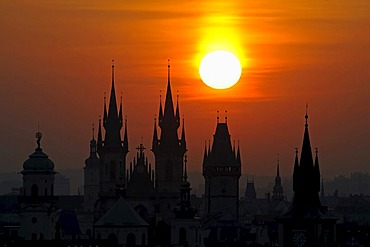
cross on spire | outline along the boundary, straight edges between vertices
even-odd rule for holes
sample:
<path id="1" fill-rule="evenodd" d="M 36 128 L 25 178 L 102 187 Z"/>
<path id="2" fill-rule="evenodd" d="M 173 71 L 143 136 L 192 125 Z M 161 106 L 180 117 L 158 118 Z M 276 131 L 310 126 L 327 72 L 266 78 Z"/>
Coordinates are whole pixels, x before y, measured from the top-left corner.
<path id="1" fill-rule="evenodd" d="M 142 152 L 146 149 L 142 143 L 136 148 L 139 152 L 140 150 L 140 153 L 144 153 Z"/>

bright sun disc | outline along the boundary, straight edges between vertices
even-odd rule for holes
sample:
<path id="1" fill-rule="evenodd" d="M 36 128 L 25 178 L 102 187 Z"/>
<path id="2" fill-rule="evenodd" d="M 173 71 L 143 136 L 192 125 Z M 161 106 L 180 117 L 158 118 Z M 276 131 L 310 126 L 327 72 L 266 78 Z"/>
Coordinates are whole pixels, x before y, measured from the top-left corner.
<path id="1" fill-rule="evenodd" d="M 225 89 L 230 87 L 236 84 L 240 78 L 242 71 L 241 65 L 237 57 L 231 53 L 226 51 L 219 50 L 207 54 L 202 60 L 200 64 L 199 70 L 200 76 L 203 82 L 210 87 L 217 89 Z"/>

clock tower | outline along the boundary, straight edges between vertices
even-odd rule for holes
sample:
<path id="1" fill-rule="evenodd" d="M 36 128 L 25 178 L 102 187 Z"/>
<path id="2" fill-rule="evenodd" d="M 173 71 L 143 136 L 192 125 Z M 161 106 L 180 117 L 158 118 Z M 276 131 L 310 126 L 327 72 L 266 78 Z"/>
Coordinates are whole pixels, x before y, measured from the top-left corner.
<path id="1" fill-rule="evenodd" d="M 241 175 L 241 164 L 240 151 L 239 146 L 237 152 L 235 150 L 235 146 L 232 147 L 226 117 L 224 123 L 219 123 L 219 117 L 217 117 L 217 124 L 212 146 L 205 147 L 203 163 L 203 175 L 205 179 L 205 211 L 206 215 L 211 215 L 219 213 L 230 216 L 233 220 L 238 220 L 239 200 L 239 179 Z"/>

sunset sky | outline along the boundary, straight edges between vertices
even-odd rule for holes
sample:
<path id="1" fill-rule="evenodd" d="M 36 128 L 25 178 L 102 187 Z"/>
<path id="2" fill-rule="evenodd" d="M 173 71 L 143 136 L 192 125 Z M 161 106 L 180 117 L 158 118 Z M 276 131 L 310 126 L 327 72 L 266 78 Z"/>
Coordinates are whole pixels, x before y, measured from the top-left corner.
<path id="1" fill-rule="evenodd" d="M 90 1 L 62 0 L 14 1 L 0 0 L 0 116 L 0 172 L 21 171 L 23 163 L 36 147 L 35 133 L 39 125 L 43 134 L 42 147 L 54 162 L 57 169 L 82 168 L 89 153 L 89 142 L 92 136 L 91 124 L 97 125 L 99 117 L 103 112 L 104 92 L 110 93 L 111 61 L 115 59 L 115 71 L 117 98 L 122 91 L 124 112 L 128 119 L 129 149 L 128 164 L 136 153 L 136 148 L 142 141 L 147 148 L 146 153 L 153 164 L 153 155 L 150 151 L 154 117 L 158 113 L 160 90 L 164 96 L 167 79 L 167 60 L 170 58 L 172 94 L 179 95 L 180 113 L 185 116 L 189 171 L 200 171 L 205 140 L 212 139 L 215 130 L 217 110 L 223 122 L 227 109 L 229 130 L 233 141 L 240 142 L 243 175 L 275 175 L 276 157 L 280 153 L 281 176 L 292 176 L 295 147 L 301 148 L 304 126 L 304 117 L 307 103 L 312 148 L 319 148 L 320 164 L 324 177 L 359 171 L 370 172 L 370 4 L 369 0 L 309 1 L 277 0 L 193 1 L 146 0 L 134 1 Z M 220 90 L 209 88 L 200 79 L 198 69 L 201 58 L 216 48 L 231 51 L 240 59 L 243 69 L 240 81 L 230 89 Z"/>

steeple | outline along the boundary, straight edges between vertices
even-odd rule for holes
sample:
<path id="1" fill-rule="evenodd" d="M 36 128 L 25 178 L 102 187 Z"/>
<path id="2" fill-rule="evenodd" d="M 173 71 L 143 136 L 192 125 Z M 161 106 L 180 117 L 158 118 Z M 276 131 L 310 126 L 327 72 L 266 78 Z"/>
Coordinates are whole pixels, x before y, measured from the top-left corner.
<path id="1" fill-rule="evenodd" d="M 238 146 L 236 159 L 238 164 L 242 165 L 241 164 L 241 160 L 240 147 L 239 140 L 238 142 Z"/>
<path id="2" fill-rule="evenodd" d="M 104 118 L 105 116 L 104 123 L 105 133 L 104 146 L 111 150 L 118 150 L 121 146 L 121 135 L 120 131 L 122 127 L 122 110 L 120 106 L 120 117 L 117 110 L 117 104 L 115 90 L 114 66 L 114 60 L 112 60 L 112 76 L 111 89 L 109 103 L 108 113 L 106 113 L 106 105 L 104 108 Z M 122 106 L 122 101 L 121 104 Z"/>
<path id="3" fill-rule="evenodd" d="M 156 122 L 156 118 L 154 118 L 154 129 L 153 133 L 152 148 L 155 149 L 156 149 L 158 145 L 158 138 L 157 129 Z"/>
<path id="4" fill-rule="evenodd" d="M 120 103 L 119 116 L 119 120 L 121 124 L 121 128 L 122 126 L 123 121 L 122 106 L 122 94 L 121 92 Z"/>
<path id="5" fill-rule="evenodd" d="M 178 205 L 179 206 L 174 209 L 174 212 L 176 216 L 176 218 L 185 219 L 193 219 L 195 215 L 197 212 L 197 210 L 191 206 L 190 197 L 190 193 L 191 189 L 190 184 L 187 180 L 188 176 L 187 175 L 187 157 L 185 154 L 184 159 L 184 165 L 183 180 L 180 187 L 180 201 Z"/>
<path id="6" fill-rule="evenodd" d="M 275 200 L 282 200 L 284 199 L 283 188 L 281 184 L 280 169 L 279 159 L 279 155 L 278 153 L 277 165 L 276 172 L 275 183 L 273 188 L 273 192 L 272 199 Z"/>
<path id="7" fill-rule="evenodd" d="M 125 118 L 125 123 L 123 123 L 123 111 L 122 107 L 123 101 L 121 93 L 119 108 L 117 104 L 115 88 L 115 69 L 114 60 L 112 60 L 111 75 L 111 87 L 108 105 L 107 108 L 106 95 L 104 98 L 104 114 L 103 119 L 104 135 L 104 139 L 103 141 L 100 119 L 99 122 L 98 145 L 98 152 L 100 161 L 99 170 L 99 196 L 116 196 L 115 191 L 121 179 L 125 180 L 126 176 L 125 172 L 126 170 L 126 156 L 128 152 L 127 118 Z M 124 173 L 121 177 L 119 173 L 122 171 Z M 124 124 L 123 137 L 122 139 L 122 130 Z"/>
<path id="8" fill-rule="evenodd" d="M 166 94 L 165 98 L 164 109 L 162 109 L 162 99 L 160 98 L 158 125 L 160 129 L 160 133 L 157 132 L 156 122 L 154 122 L 154 126 L 152 144 L 152 150 L 155 156 L 155 160 L 156 188 L 158 191 L 175 194 L 182 180 L 183 162 L 183 157 L 187 150 L 186 145 L 184 121 L 181 131 L 181 138 L 180 140 L 178 131 L 180 126 L 180 120 L 179 101 L 177 100 L 176 113 L 174 110 L 174 106 L 172 96 L 170 78 L 170 66 L 168 63 L 168 74 Z"/>
<path id="9" fill-rule="evenodd" d="M 161 90 L 160 93 L 160 104 L 159 109 L 158 122 L 159 126 L 161 126 L 163 118 L 163 110 L 162 103 L 162 99 Z"/>
<path id="10" fill-rule="evenodd" d="M 175 118 L 174 111 L 173 101 L 172 96 L 171 86 L 170 79 L 170 64 L 168 64 L 168 78 L 166 94 L 164 110 L 164 118 L 166 118 L 168 122 L 174 118 Z"/>
<path id="11" fill-rule="evenodd" d="M 162 99 L 160 102 L 158 124 L 161 130 L 160 135 L 160 145 L 169 149 L 177 148 L 181 143 L 185 145 L 181 145 L 184 150 L 186 150 L 186 144 L 184 135 L 185 135 L 184 125 L 182 131 L 183 138 L 179 141 L 178 133 L 178 129 L 180 126 L 180 120 L 179 103 L 177 100 L 176 115 L 175 115 L 171 89 L 170 76 L 170 64 L 168 64 L 168 75 L 167 88 L 164 107 L 162 111 Z"/>
<path id="12" fill-rule="evenodd" d="M 318 163 L 318 157 L 314 167 L 309 135 L 308 126 L 308 120 L 307 107 L 306 105 L 305 125 L 301 156 L 298 164 L 297 152 L 296 150 L 296 155 L 293 176 L 293 183 L 294 197 L 293 204 L 294 204 L 300 207 L 317 207 L 321 206 L 318 194 L 320 190 L 320 173 Z"/>
<path id="13" fill-rule="evenodd" d="M 313 163 L 311 147 L 309 135 L 308 126 L 308 115 L 306 111 L 305 120 L 305 128 L 303 141 L 301 155 L 300 162 L 300 166 L 304 168 L 302 169 L 305 169 L 309 167 L 313 167 Z"/>
<path id="14" fill-rule="evenodd" d="M 106 123 L 108 116 L 106 104 L 106 94 L 104 91 L 104 106 L 103 121 L 103 127 L 105 128 Z"/>
<path id="15" fill-rule="evenodd" d="M 94 135 L 95 127 L 93 123 L 92 128 L 92 138 L 90 142 L 90 157 L 93 158 L 97 158 L 97 143 L 94 137 Z"/>

